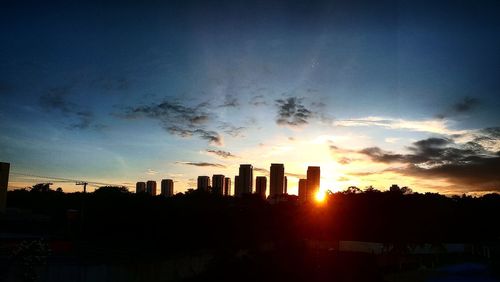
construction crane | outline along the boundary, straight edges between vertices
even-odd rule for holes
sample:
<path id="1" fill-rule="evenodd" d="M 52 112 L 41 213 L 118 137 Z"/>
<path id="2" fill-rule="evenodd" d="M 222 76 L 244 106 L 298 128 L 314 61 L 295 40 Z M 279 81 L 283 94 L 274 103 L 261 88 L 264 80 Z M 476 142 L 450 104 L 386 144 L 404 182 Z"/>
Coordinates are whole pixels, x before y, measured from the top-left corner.
<path id="1" fill-rule="evenodd" d="M 88 184 L 88 182 L 80 181 L 76 182 L 76 185 L 83 185 L 83 192 L 86 193 L 86 188 Z"/>

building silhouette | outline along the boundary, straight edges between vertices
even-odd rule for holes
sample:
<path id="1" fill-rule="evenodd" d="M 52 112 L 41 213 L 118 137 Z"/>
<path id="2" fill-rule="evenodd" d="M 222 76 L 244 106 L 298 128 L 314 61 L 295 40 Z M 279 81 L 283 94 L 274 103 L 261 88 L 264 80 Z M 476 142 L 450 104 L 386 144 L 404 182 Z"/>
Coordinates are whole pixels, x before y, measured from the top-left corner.
<path id="1" fill-rule="evenodd" d="M 5 213 L 6 209 L 6 202 L 8 183 L 9 179 L 10 163 L 8 163 L 0 162 L 0 213 Z"/>
<path id="2" fill-rule="evenodd" d="M 170 197 L 173 196 L 174 192 L 174 183 L 172 179 L 163 179 L 161 182 L 161 195 L 166 197 Z"/>
<path id="3" fill-rule="evenodd" d="M 307 197 L 307 179 L 299 179 L 298 187 L 298 191 L 299 201 L 301 202 L 305 202 Z"/>
<path id="4" fill-rule="evenodd" d="M 230 196 L 231 192 L 231 178 L 227 177 L 225 178 L 224 191 L 224 196 Z"/>
<path id="5" fill-rule="evenodd" d="M 136 193 L 145 193 L 146 191 L 146 183 L 144 182 L 137 182 L 136 185 Z"/>
<path id="6" fill-rule="evenodd" d="M 274 198 L 278 197 L 284 193 L 284 166 L 283 164 L 273 163 L 270 168 L 270 198 Z"/>
<path id="7" fill-rule="evenodd" d="M 264 200 L 266 197 L 267 178 L 264 176 L 257 176 L 256 179 L 256 194 L 260 195 Z"/>
<path id="8" fill-rule="evenodd" d="M 320 184 L 320 167 L 318 166 L 309 166 L 307 170 L 307 180 L 306 197 L 306 201 L 310 201 L 314 200 L 315 195 L 319 192 Z"/>
<path id="9" fill-rule="evenodd" d="M 234 187 L 235 187 L 234 196 L 239 196 L 237 197 L 241 196 L 241 193 L 240 188 L 241 188 L 239 184 L 239 179 L 240 179 L 239 175 L 237 175 L 235 176 Z"/>
<path id="10" fill-rule="evenodd" d="M 284 194 L 287 194 L 287 189 L 288 185 L 287 176 L 285 176 L 284 179 Z"/>
<path id="11" fill-rule="evenodd" d="M 154 196 L 156 196 L 156 191 L 157 185 L 156 181 L 150 180 L 146 182 L 146 192 L 151 195 Z"/>
<path id="12" fill-rule="evenodd" d="M 225 176 L 220 174 L 216 174 L 218 175 L 213 175 L 212 180 L 212 189 L 213 193 L 219 195 L 223 195 L 225 188 Z"/>
<path id="13" fill-rule="evenodd" d="M 209 188 L 210 184 L 210 177 L 208 176 L 198 176 L 197 183 L 197 188 L 198 190 L 207 192 Z"/>
<path id="14" fill-rule="evenodd" d="M 241 196 L 244 194 L 251 194 L 253 191 L 253 166 L 250 164 L 241 164 L 239 168 L 239 179 L 238 183 L 239 189 L 239 194 L 236 196 Z"/>

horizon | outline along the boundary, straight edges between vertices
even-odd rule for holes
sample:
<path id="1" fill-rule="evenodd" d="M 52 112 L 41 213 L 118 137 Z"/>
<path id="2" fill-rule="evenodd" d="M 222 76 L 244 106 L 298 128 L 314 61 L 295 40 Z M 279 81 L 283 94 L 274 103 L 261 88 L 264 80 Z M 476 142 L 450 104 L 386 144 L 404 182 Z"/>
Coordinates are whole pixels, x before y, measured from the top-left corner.
<path id="1" fill-rule="evenodd" d="M 321 166 L 321 190 L 341 191 L 351 186 L 387 189 L 393 184 L 410 187 L 414 192 L 479 195 L 500 191 L 500 45 L 500 5 L 492 1 L 426 3 L 353 1 L 345 3 L 334 1 L 248 1 L 223 1 L 217 4 L 200 1 L 139 3 L 118 1 L 105 3 L 39 3 L 5 2 L 0 5 L 0 30 L 6 39 L 0 46 L 0 162 L 11 163 L 9 190 L 31 186 L 39 182 L 33 175 L 127 186 L 132 191 L 137 181 L 173 179 L 176 193 L 196 187 L 196 176 L 222 174 L 234 180 L 239 164 L 248 163 L 254 166 L 254 176 L 269 176 L 270 163 L 284 163 L 290 194 L 297 194 L 298 179 L 304 178 L 308 166 Z M 82 187 L 70 182 L 53 182 L 67 192 L 81 191 Z"/>

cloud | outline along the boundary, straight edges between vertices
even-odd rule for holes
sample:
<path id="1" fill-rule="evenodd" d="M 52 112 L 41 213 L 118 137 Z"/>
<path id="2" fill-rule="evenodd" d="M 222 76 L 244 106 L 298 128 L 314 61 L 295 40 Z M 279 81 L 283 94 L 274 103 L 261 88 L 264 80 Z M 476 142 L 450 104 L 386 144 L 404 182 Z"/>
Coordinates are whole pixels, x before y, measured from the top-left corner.
<path id="1" fill-rule="evenodd" d="M 220 164 L 215 163 L 201 162 L 177 162 L 175 163 L 181 164 L 193 166 L 202 167 L 211 167 L 224 168 L 227 166 Z"/>
<path id="2" fill-rule="evenodd" d="M 401 163 L 406 165 L 400 168 L 393 168 L 385 171 L 391 171 L 410 176 L 429 178 L 444 178 L 458 186 L 472 190 L 480 191 L 485 190 L 493 190 L 500 191 L 500 156 L 499 152 L 489 151 L 479 144 L 472 141 L 460 144 L 446 138 L 427 138 L 413 143 L 408 149 L 409 153 L 405 154 L 398 154 L 383 150 L 377 147 L 366 148 L 358 152 L 365 155 L 373 161 L 381 163 Z"/>
<path id="3" fill-rule="evenodd" d="M 453 110 L 458 113 L 468 112 L 472 110 L 479 104 L 479 100 L 475 98 L 472 98 L 467 96 L 462 99 L 462 100 L 458 102 L 453 105 Z"/>
<path id="4" fill-rule="evenodd" d="M 254 168 L 254 171 L 266 174 L 269 174 L 269 170 L 268 170 L 264 168 L 256 168 L 258 167 Z"/>
<path id="5" fill-rule="evenodd" d="M 225 99 L 223 103 L 218 107 L 238 107 L 239 105 L 238 99 L 232 95 L 225 95 Z"/>
<path id="6" fill-rule="evenodd" d="M 303 174 L 289 173 L 285 172 L 285 176 L 294 177 L 299 179 L 303 179 L 307 178 L 307 176 Z"/>
<path id="7" fill-rule="evenodd" d="M 413 131 L 425 132 L 442 134 L 449 135 L 466 133 L 468 131 L 462 130 L 454 130 L 450 128 L 451 121 L 446 119 L 438 119 L 416 120 L 410 120 L 379 117 L 375 117 L 367 117 L 356 119 L 335 120 L 333 124 L 337 126 L 350 127 L 376 126 L 391 129 L 401 129 Z"/>
<path id="8" fill-rule="evenodd" d="M 154 175 L 158 174 L 158 172 L 152 169 L 147 169 L 146 174 L 150 175 Z"/>
<path id="9" fill-rule="evenodd" d="M 74 119 L 75 121 L 67 126 L 68 129 L 75 129 L 84 130 L 88 129 L 99 130 L 106 128 L 106 126 L 100 123 L 96 122 L 93 112 L 80 105 L 69 101 L 68 96 L 71 95 L 71 91 L 72 87 L 68 86 L 58 87 L 48 89 L 39 99 L 39 104 L 46 112 L 59 112 L 63 115 Z"/>
<path id="10" fill-rule="evenodd" d="M 193 136 L 197 136 L 213 145 L 222 146 L 223 144 L 223 137 L 217 132 L 207 128 L 209 123 L 214 120 L 214 116 L 205 109 L 210 105 L 207 103 L 201 103 L 193 107 L 165 100 L 159 103 L 155 103 L 148 105 L 134 107 L 130 107 L 125 110 L 123 117 L 130 119 L 147 117 L 159 121 L 162 127 L 171 134 L 179 136 L 184 138 Z"/>
<path id="11" fill-rule="evenodd" d="M 218 129 L 223 130 L 223 132 L 233 137 L 244 137 L 243 132 L 246 128 L 246 127 L 239 126 L 235 126 L 231 124 L 226 122 L 222 122 L 218 127 Z"/>
<path id="12" fill-rule="evenodd" d="M 229 152 L 228 151 L 218 150 L 207 149 L 206 152 L 210 153 L 223 158 L 236 158 L 236 156 Z"/>
<path id="13" fill-rule="evenodd" d="M 260 106 L 267 105 L 267 103 L 265 99 L 265 96 L 261 94 L 260 94 L 252 97 L 249 103 L 250 104 L 254 106 Z"/>
<path id="14" fill-rule="evenodd" d="M 450 109 L 448 109 L 447 113 L 443 113 L 436 116 L 439 118 L 445 118 L 449 116 L 453 116 L 459 114 L 471 112 L 471 111 L 475 110 L 480 103 L 480 100 L 476 98 L 470 98 L 472 97 L 465 96 L 459 101 L 451 105 Z"/>
<path id="15" fill-rule="evenodd" d="M 294 127 L 299 127 L 303 125 L 308 124 L 308 120 L 313 117 L 313 113 L 305 107 L 302 103 L 303 98 L 294 97 L 290 97 L 285 99 L 279 99 L 275 100 L 278 111 L 276 122 L 279 125 Z"/>

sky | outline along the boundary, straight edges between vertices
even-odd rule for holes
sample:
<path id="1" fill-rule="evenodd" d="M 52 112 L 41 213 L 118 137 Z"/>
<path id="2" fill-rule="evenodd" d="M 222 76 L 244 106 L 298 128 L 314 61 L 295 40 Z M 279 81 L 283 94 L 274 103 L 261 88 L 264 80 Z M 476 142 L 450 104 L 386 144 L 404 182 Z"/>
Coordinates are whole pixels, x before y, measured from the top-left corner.
<path id="1" fill-rule="evenodd" d="M 71 179 L 128 186 L 133 191 L 136 181 L 174 179 L 176 193 L 195 187 L 197 175 L 223 174 L 233 179 L 240 163 L 254 164 L 254 175 L 268 175 L 270 163 L 284 163 L 290 194 L 296 194 L 298 178 L 304 178 L 308 165 L 321 165 L 321 190 L 340 191 L 352 186 L 363 188 L 371 185 L 384 191 L 392 184 L 411 187 L 414 191 L 451 194 L 500 192 L 500 7 L 497 1 L 150 1 L 83 2 L 75 1 L 47 2 L 3 1 L 0 5 L 0 161 L 11 163 L 10 190 L 49 180 L 68 192 L 82 190 Z M 49 177 L 44 180 L 32 175 Z"/>

